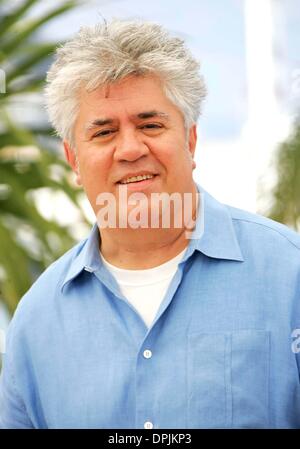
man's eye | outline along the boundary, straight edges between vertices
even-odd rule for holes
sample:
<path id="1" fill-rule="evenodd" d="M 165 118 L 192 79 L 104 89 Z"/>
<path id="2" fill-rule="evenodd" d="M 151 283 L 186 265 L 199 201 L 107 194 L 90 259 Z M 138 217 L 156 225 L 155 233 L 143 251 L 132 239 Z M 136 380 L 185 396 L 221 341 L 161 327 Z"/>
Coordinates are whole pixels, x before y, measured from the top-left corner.
<path id="1" fill-rule="evenodd" d="M 153 123 L 148 123 L 150 124 L 146 124 L 141 127 L 141 128 L 152 129 L 161 129 L 162 127 L 162 125 Z"/>
<path id="2" fill-rule="evenodd" d="M 93 137 L 105 137 L 115 132 L 115 130 L 113 129 L 106 129 L 108 130 L 103 130 L 95 134 Z"/>

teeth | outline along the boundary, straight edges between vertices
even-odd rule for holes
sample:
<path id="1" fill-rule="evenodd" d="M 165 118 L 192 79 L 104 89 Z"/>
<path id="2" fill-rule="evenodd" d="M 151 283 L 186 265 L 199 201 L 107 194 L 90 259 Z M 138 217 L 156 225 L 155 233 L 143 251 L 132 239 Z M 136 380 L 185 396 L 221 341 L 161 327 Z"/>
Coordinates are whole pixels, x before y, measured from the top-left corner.
<path id="1" fill-rule="evenodd" d="M 133 182 L 142 181 L 140 180 L 150 179 L 154 177 L 153 175 L 148 175 L 149 174 L 145 175 L 141 175 L 128 178 L 119 182 L 122 184 L 125 184 Z"/>

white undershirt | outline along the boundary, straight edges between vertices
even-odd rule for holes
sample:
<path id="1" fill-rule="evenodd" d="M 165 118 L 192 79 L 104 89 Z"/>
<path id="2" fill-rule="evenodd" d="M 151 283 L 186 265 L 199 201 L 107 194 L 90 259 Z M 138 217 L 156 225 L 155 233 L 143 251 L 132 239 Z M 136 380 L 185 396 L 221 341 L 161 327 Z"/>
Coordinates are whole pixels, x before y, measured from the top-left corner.
<path id="1" fill-rule="evenodd" d="M 104 265 L 116 279 L 120 287 L 122 293 L 125 297 L 135 308 L 139 313 L 149 328 L 154 319 L 171 281 L 177 270 L 178 265 L 186 251 L 186 247 L 182 252 L 170 260 L 160 265 L 153 268 L 142 270 L 133 270 L 123 269 L 115 266 L 106 261 L 100 251 L 100 256 Z"/>

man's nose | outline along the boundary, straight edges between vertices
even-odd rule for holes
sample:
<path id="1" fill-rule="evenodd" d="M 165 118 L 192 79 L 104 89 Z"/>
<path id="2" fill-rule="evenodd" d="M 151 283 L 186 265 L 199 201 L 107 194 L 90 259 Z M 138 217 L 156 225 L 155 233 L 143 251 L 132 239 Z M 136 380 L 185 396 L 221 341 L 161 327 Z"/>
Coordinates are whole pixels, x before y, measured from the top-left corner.
<path id="1" fill-rule="evenodd" d="M 143 141 L 139 135 L 138 137 L 138 131 L 134 130 L 128 130 L 120 134 L 114 154 L 114 159 L 117 161 L 128 161 L 132 162 L 149 153 L 149 149 L 147 145 Z"/>

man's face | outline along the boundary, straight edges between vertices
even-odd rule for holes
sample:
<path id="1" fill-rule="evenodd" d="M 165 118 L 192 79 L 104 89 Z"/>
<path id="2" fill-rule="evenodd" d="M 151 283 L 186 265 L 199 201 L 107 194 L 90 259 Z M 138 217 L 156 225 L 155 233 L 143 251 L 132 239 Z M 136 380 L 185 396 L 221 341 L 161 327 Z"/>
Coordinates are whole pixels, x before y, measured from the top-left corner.
<path id="1" fill-rule="evenodd" d="M 126 184 L 128 189 L 128 196 L 133 192 L 141 192 L 148 196 L 153 192 L 181 193 L 193 191 L 194 185 L 192 177 L 193 163 L 191 157 L 194 153 L 196 142 L 196 129 L 195 124 L 189 131 L 187 137 L 182 114 L 165 95 L 157 77 L 136 77 L 132 76 L 105 88 L 101 87 L 89 93 L 82 89 L 80 96 L 80 108 L 74 129 L 77 157 L 76 161 L 75 151 L 71 151 L 65 141 L 65 150 L 67 158 L 77 175 L 77 182 L 82 185 L 96 214 L 98 210 L 96 203 L 97 196 L 104 192 L 112 193 L 118 201 L 120 183 L 133 176 L 146 174 L 153 175 L 151 179 Z"/>

